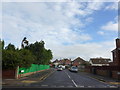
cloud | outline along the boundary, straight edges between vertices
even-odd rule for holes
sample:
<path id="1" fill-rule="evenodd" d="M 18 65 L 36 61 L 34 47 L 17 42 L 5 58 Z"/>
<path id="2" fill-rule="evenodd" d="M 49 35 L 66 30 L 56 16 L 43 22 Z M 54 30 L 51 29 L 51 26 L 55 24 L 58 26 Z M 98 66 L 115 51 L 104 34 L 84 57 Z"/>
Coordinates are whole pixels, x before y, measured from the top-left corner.
<path id="1" fill-rule="evenodd" d="M 111 21 L 109 22 L 105 25 L 101 27 L 101 29 L 109 31 L 118 31 L 118 23 Z"/>
<path id="2" fill-rule="evenodd" d="M 81 33 L 81 29 L 80 28 L 84 26 L 85 25 L 80 19 L 75 17 L 75 15 L 86 15 L 87 11 L 89 11 L 90 11 L 94 8 L 90 7 L 90 5 L 97 5 L 92 3 L 88 5 L 89 7 L 86 12 L 85 10 L 84 12 L 85 6 L 85 5 L 81 3 L 73 2 L 75 3 L 3 3 L 3 30 L 4 28 L 3 38 L 8 39 L 9 39 L 9 42 L 11 42 L 15 41 L 18 47 L 19 44 L 20 46 L 20 42 L 22 38 L 22 37 L 26 36 L 33 39 L 31 39 L 32 42 L 36 40 L 43 39 L 53 38 L 53 37 L 61 43 L 65 42 L 72 43 L 90 40 L 93 38 L 88 34 L 86 33 Z M 79 27 L 79 32 L 74 31 L 71 29 L 77 28 L 75 27 Z M 87 18 L 86 20 L 90 22 L 92 21 L 92 18 Z M 17 34 L 18 37 L 19 35 L 18 40 L 15 38 Z M 84 13 L 84 14 L 79 12 L 83 11 Z M 95 6 L 97 7 L 98 6 L 99 8 L 99 5 Z M 14 8 L 14 12 L 13 10 Z M 6 26 L 7 24 L 7 28 Z M 9 38 L 10 37 L 12 38 Z"/>
<path id="3" fill-rule="evenodd" d="M 106 6 L 106 8 L 104 9 L 109 10 L 118 10 L 118 2 L 115 2 L 110 5 Z"/>
<path id="4" fill-rule="evenodd" d="M 51 3 L 53 2 L 47 3 L 40 2 L 38 3 L 3 3 L 3 38 L 5 41 L 7 46 L 8 43 L 13 43 L 15 46 L 20 47 L 21 42 L 25 35 L 31 44 L 32 43 L 36 41 L 44 40 L 45 42 L 45 47 L 52 50 L 54 55 L 54 58 L 67 57 L 76 58 L 74 57 L 80 56 L 88 60 L 88 58 L 93 57 L 102 56 L 109 57 L 110 55 L 110 49 L 113 48 L 113 43 L 107 44 L 100 42 L 102 43 L 85 43 L 88 41 L 93 40 L 92 36 L 88 33 L 84 33 L 82 27 L 85 27 L 87 23 L 82 22 L 82 18 L 88 22 L 89 23 L 93 21 L 93 18 L 88 16 L 94 13 L 96 11 L 102 9 L 104 4 L 103 2 L 99 3 L 94 2 L 88 3 L 75 2 L 71 3 Z"/>
<path id="5" fill-rule="evenodd" d="M 105 33 L 102 31 L 101 31 L 96 32 L 100 35 L 104 35 Z"/>
<path id="6" fill-rule="evenodd" d="M 55 55 L 54 60 L 58 58 L 58 59 L 63 58 L 70 58 L 74 59 L 75 58 L 80 57 L 88 61 L 91 57 L 100 57 L 111 58 L 112 60 L 112 55 L 111 50 L 113 50 L 115 46 L 115 43 L 110 41 L 107 42 L 93 43 L 80 44 L 68 45 L 70 46 L 56 45 L 54 47 L 54 43 L 53 46 L 51 44 L 51 49 L 53 50 Z M 58 48 L 57 50 L 54 48 Z"/>
<path id="7" fill-rule="evenodd" d="M 90 17 L 88 17 L 88 19 L 87 17 L 85 21 L 88 23 L 89 23 L 93 22 L 94 18 Z"/>

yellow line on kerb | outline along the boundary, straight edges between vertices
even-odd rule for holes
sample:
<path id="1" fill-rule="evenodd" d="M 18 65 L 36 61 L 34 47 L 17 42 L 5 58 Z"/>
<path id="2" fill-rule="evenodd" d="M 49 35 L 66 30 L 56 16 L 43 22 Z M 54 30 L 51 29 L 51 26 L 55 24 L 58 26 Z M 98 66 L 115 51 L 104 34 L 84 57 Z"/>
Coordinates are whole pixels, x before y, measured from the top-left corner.
<path id="1" fill-rule="evenodd" d="M 20 81 L 23 83 L 34 83 L 38 81 L 35 81 L 29 80 Z"/>

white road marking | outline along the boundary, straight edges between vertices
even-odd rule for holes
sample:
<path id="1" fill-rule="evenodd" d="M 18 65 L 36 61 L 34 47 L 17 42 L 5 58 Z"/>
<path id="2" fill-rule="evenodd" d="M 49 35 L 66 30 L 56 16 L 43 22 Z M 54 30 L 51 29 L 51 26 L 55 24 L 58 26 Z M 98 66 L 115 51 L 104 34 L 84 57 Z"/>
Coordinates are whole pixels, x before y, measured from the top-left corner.
<path id="1" fill-rule="evenodd" d="M 116 88 L 116 86 L 108 86 L 111 88 Z"/>
<path id="2" fill-rule="evenodd" d="M 70 78 L 71 78 L 69 75 L 67 76 Z"/>
<path id="3" fill-rule="evenodd" d="M 88 86 L 89 88 L 94 86 Z"/>
<path id="4" fill-rule="evenodd" d="M 71 81 L 74 83 L 75 87 L 78 87 L 76 83 L 75 84 L 74 80 Z"/>
<path id="5" fill-rule="evenodd" d="M 47 85 L 40 85 L 43 86 L 49 86 Z"/>
<path id="6" fill-rule="evenodd" d="M 60 87 L 65 87 L 63 86 L 57 86 Z"/>
<path id="7" fill-rule="evenodd" d="M 85 87 L 83 86 L 77 86 L 80 87 Z"/>
<path id="8" fill-rule="evenodd" d="M 70 75 L 66 72 L 65 72 L 70 79 L 71 79 Z"/>
<path id="9" fill-rule="evenodd" d="M 71 79 L 70 75 L 66 72 L 65 72 L 67 75 L 72 81 L 76 88 L 77 87 L 78 87 L 74 80 Z"/>
<path id="10" fill-rule="evenodd" d="M 66 86 L 69 87 L 74 87 L 72 86 Z"/>

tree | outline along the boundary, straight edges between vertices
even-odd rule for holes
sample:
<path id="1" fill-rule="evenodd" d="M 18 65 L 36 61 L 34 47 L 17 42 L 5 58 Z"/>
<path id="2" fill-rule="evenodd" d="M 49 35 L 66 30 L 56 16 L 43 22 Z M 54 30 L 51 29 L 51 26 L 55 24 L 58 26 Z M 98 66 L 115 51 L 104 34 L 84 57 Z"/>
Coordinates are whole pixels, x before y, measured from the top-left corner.
<path id="1" fill-rule="evenodd" d="M 23 48 L 19 50 L 18 48 L 16 49 L 14 45 L 10 43 L 11 44 L 7 44 L 9 45 L 5 47 L 5 50 L 4 48 L 4 42 L 2 43 L 1 41 L 0 43 L 1 47 L 3 44 L 3 46 L 2 53 L 3 51 L 2 59 L 2 63 L 3 69 L 14 69 L 18 66 L 22 67 L 26 67 L 26 68 L 31 66 L 31 64 L 49 64 L 49 63 L 53 56 L 52 57 L 52 53 L 50 49 L 49 50 L 45 49 L 44 44 L 45 44 L 44 41 L 37 42 L 37 41 L 33 44 L 29 44 L 31 45 L 26 46 Z"/>
<path id="2" fill-rule="evenodd" d="M 2 56 L 2 63 L 3 69 L 14 69 L 18 66 L 23 67 L 30 67 L 30 65 L 34 63 L 35 57 L 29 50 L 25 49 L 19 49 L 21 50 L 17 49 L 19 48 L 15 49 L 15 46 L 11 44 L 10 44 L 6 47 L 5 48 L 2 52 L 3 53 Z"/>
<path id="3" fill-rule="evenodd" d="M 2 42 L 0 39 L 0 50 L 4 49 L 4 39 Z"/>
<path id="4" fill-rule="evenodd" d="M 18 65 L 19 67 L 20 60 L 19 59 L 19 55 L 16 51 L 8 50 L 3 50 L 2 53 L 2 68 L 5 69 L 15 69 Z"/>
<path id="5" fill-rule="evenodd" d="M 7 47 L 5 47 L 6 50 L 10 50 L 15 51 L 15 46 L 14 45 L 10 43 Z"/>
<path id="6" fill-rule="evenodd" d="M 44 44 L 45 44 L 44 41 L 37 42 L 37 41 L 33 44 L 31 44 L 25 47 L 25 49 L 27 49 L 31 51 L 36 57 L 36 59 L 34 63 L 37 64 L 48 64 L 50 60 L 51 58 L 52 60 L 52 54 L 51 50 L 49 50 L 45 49 Z"/>
<path id="7" fill-rule="evenodd" d="M 52 53 L 50 49 L 48 50 L 45 49 L 44 52 L 44 57 L 43 55 L 44 59 L 43 64 L 49 64 L 50 61 L 53 57 Z"/>
<path id="8" fill-rule="evenodd" d="M 35 60 L 36 57 L 28 50 L 24 49 L 20 49 L 22 50 L 19 50 L 19 61 L 20 59 L 19 66 L 22 67 L 26 67 L 26 68 L 31 66 L 31 64 L 33 64 Z"/>
<path id="9" fill-rule="evenodd" d="M 24 37 L 23 41 L 22 39 L 21 47 L 24 48 L 26 44 L 27 46 L 29 43 L 29 41 L 25 40 L 28 38 Z"/>

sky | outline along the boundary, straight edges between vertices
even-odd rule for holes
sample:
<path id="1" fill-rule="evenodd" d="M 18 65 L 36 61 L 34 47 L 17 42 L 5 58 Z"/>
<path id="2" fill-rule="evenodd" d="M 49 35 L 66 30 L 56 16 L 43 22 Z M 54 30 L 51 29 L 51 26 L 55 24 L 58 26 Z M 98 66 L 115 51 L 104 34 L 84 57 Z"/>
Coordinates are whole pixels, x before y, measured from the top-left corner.
<path id="1" fill-rule="evenodd" d="M 79 2 L 76 1 L 72 2 L 3 2 L 2 5 L 2 16 L 2 20 L 0 20 L 0 24 L 2 24 L 2 34 L 0 34 L 0 35 L 5 42 L 5 46 L 6 46 L 10 43 L 14 44 L 17 48 L 21 48 L 21 42 L 24 37 L 26 37 L 29 42 L 29 43 L 33 43 L 37 41 L 41 41 L 41 40 L 45 41 L 45 48 L 50 49 L 51 49 L 53 54 L 53 59 L 51 60 L 66 58 L 71 58 L 72 60 L 78 57 L 80 57 L 87 61 L 91 58 L 101 57 L 106 58 L 111 58 L 112 60 L 112 55 L 111 51 L 116 48 L 115 44 L 115 40 L 118 36 L 118 3 L 116 2 Z"/>

